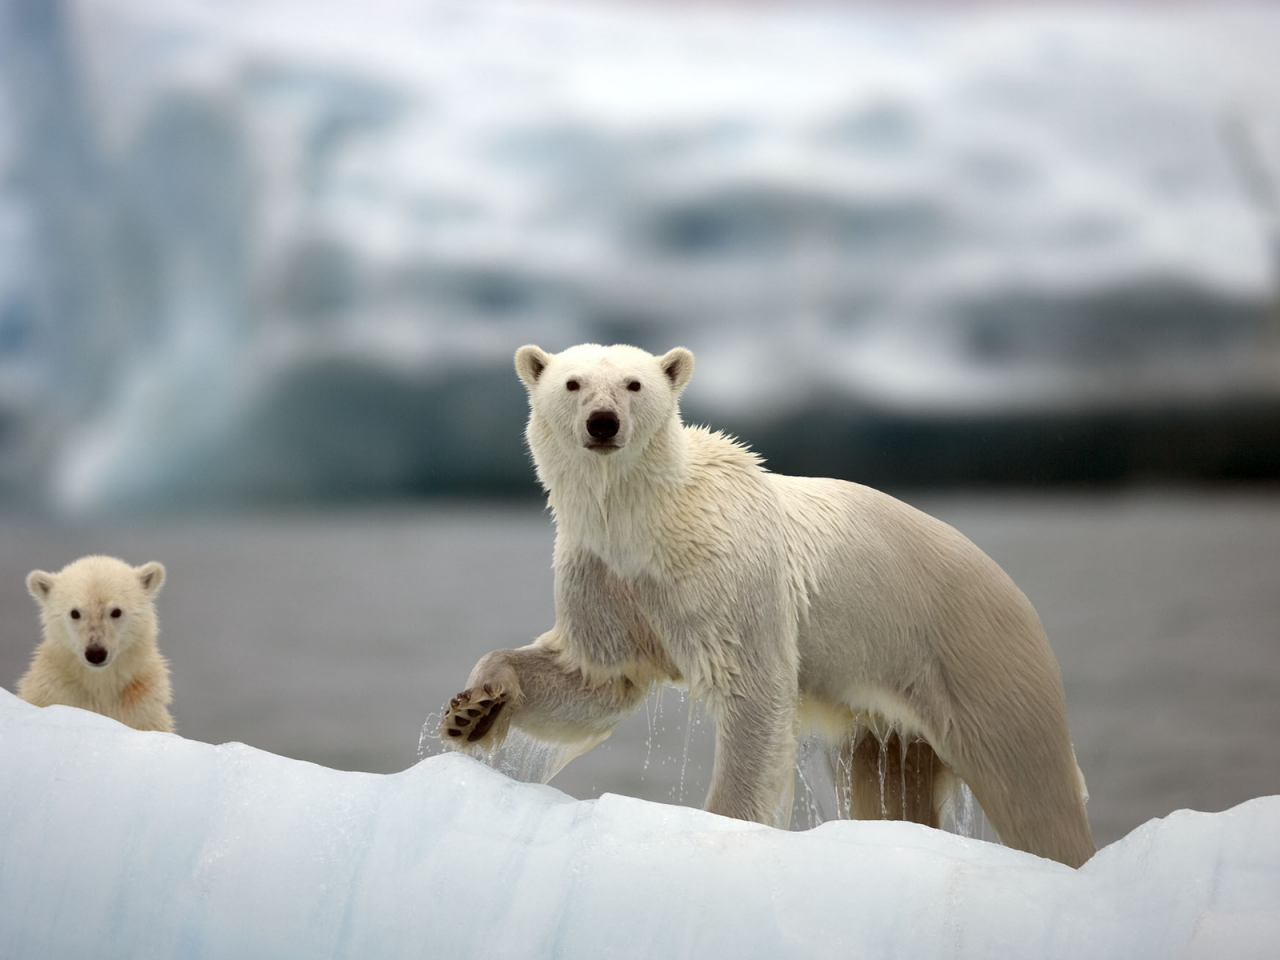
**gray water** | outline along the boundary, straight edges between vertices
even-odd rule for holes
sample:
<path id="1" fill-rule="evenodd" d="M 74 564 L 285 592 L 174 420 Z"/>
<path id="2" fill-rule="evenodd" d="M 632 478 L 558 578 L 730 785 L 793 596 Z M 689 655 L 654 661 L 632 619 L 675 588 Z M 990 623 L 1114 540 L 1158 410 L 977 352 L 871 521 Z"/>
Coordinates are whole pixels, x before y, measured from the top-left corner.
<path id="1" fill-rule="evenodd" d="M 552 623 L 551 522 L 537 504 L 488 503 L 78 524 L 0 516 L 0 685 L 13 690 L 39 637 L 36 607 L 24 590 L 24 577 L 31 568 L 55 570 L 86 552 L 112 553 L 134 563 L 161 559 L 170 575 L 160 597 L 161 645 L 174 673 L 176 723 L 183 736 L 210 742 L 241 741 L 275 753 L 345 769 L 392 773 L 417 762 L 422 731 L 486 650 L 526 643 Z M 1101 495 L 934 495 L 906 498 L 961 529 L 1003 565 L 1036 604 L 1063 669 L 1075 748 L 1090 787 L 1090 820 L 1100 845 L 1114 841 L 1143 822 L 1181 808 L 1219 810 L 1256 796 L 1280 792 L 1280 496 L 1253 492 L 1171 493 L 1145 492 Z M 610 792 L 700 806 L 708 783 L 714 725 L 675 691 L 666 691 L 622 725 L 610 740 L 569 764 L 551 783 L 580 799 Z"/>

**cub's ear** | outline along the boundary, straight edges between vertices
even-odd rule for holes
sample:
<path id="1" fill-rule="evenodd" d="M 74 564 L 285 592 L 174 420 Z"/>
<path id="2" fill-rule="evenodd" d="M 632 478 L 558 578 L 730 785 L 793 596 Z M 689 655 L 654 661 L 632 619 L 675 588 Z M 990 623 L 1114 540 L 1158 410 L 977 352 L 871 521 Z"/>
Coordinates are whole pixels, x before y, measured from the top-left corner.
<path id="1" fill-rule="evenodd" d="M 158 593 L 165 579 L 165 569 L 161 563 L 152 561 L 136 568 L 135 573 L 146 594 L 153 597 Z"/>
<path id="2" fill-rule="evenodd" d="M 517 350 L 515 356 L 515 367 L 517 374 L 528 390 L 532 390 L 548 364 L 552 356 L 536 345 L 524 345 Z"/>
<path id="3" fill-rule="evenodd" d="M 26 582 L 27 588 L 32 597 L 39 603 L 43 603 L 50 595 L 55 583 L 55 575 L 39 570 L 33 570 L 27 575 Z"/>
<path id="4" fill-rule="evenodd" d="M 659 360 L 659 365 L 677 393 L 681 392 L 690 380 L 694 369 L 694 354 L 689 350 L 682 347 L 676 347 L 664 354 Z"/>

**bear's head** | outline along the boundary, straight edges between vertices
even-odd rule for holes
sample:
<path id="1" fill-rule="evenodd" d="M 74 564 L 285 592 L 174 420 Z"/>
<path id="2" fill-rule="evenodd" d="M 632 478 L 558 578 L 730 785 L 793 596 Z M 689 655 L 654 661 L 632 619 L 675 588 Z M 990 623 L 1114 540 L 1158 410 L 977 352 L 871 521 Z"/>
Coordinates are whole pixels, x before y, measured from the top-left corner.
<path id="1" fill-rule="evenodd" d="M 551 458 L 620 458 L 628 461 L 638 456 L 659 432 L 679 424 L 678 399 L 693 373 L 694 354 L 679 346 L 658 357 L 632 346 L 583 344 L 553 355 L 532 344 L 521 347 L 515 354 L 515 370 L 529 392 L 530 418 L 527 436 L 541 474 Z"/>
<path id="2" fill-rule="evenodd" d="M 27 588 L 40 607 L 46 639 L 62 645 L 84 664 L 94 670 L 105 670 L 142 637 L 155 635 L 156 621 L 153 599 L 164 582 L 165 570 L 159 562 L 151 562 L 135 568 L 117 559 L 101 556 L 88 556 L 75 561 L 56 574 L 34 569 L 27 577 Z"/>

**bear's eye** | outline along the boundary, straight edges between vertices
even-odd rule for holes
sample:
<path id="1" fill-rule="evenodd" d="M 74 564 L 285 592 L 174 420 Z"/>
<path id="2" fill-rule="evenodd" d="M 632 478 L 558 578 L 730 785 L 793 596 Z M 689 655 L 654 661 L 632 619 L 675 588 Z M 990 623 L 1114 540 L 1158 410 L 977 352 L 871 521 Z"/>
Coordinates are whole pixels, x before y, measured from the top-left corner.
<path id="1" fill-rule="evenodd" d="M 579 382 L 573 379 L 569 379 L 566 384 L 566 389 L 571 392 L 579 390 L 580 386 Z"/>
<path id="2" fill-rule="evenodd" d="M 70 617 L 76 620 L 80 619 L 81 615 L 79 610 L 75 608 L 70 611 Z"/>
<path id="3" fill-rule="evenodd" d="M 632 392 L 639 392 L 641 389 L 641 383 L 638 381 L 632 381 L 627 384 L 627 389 Z"/>
<path id="4" fill-rule="evenodd" d="M 110 615 L 113 619 L 117 619 L 122 616 L 122 612 L 121 608 L 115 607 L 110 611 Z"/>

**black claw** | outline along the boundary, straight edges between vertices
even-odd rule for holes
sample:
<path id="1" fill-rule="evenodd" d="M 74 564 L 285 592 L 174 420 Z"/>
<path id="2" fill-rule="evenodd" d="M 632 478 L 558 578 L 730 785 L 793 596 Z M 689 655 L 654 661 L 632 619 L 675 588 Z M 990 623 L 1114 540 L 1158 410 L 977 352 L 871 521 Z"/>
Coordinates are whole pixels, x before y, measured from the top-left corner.
<path id="1" fill-rule="evenodd" d="M 471 722 L 470 718 L 465 717 L 457 716 L 454 721 L 458 726 L 462 727 L 469 726 Z"/>
<path id="2" fill-rule="evenodd" d="M 451 737 L 459 737 L 462 733 L 462 729 L 455 729 L 451 728 L 446 730 L 447 735 Z"/>

